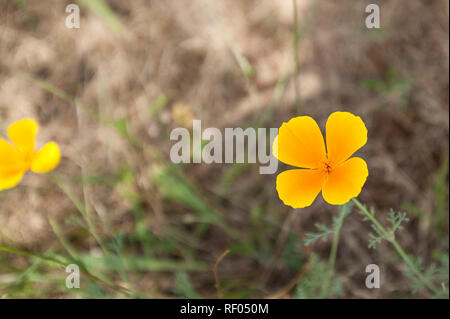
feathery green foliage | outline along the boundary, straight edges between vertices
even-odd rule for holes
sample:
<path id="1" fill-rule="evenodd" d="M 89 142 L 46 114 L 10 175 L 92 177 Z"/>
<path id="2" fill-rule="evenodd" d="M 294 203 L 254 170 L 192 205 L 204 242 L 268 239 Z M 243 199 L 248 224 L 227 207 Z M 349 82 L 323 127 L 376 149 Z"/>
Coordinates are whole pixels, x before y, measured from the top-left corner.
<path id="1" fill-rule="evenodd" d="M 310 255 L 310 271 L 303 277 L 299 283 L 296 288 L 295 298 L 302 299 L 314 299 L 319 298 L 322 289 L 325 283 L 326 278 L 327 277 L 323 275 L 328 272 L 328 267 L 327 263 L 321 261 L 319 257 L 315 254 Z M 332 279 L 330 285 L 330 291 L 328 296 L 342 296 L 342 281 L 338 279 Z"/>

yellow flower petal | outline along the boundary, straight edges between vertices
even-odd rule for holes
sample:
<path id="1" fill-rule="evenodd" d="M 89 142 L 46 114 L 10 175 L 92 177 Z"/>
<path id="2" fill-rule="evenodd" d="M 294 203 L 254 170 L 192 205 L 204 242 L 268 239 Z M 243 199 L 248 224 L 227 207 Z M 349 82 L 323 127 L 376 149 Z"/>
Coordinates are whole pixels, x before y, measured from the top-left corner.
<path id="1" fill-rule="evenodd" d="M 328 174 L 328 178 L 324 184 L 322 191 L 323 198 L 330 204 L 337 205 L 341 205 L 347 203 L 350 199 L 358 196 L 368 176 L 368 170 L 366 162 L 363 159 L 355 157 L 348 160 L 336 167 Z"/>
<path id="2" fill-rule="evenodd" d="M 24 174 L 23 170 L 22 172 L 10 173 L 4 173 L 0 172 L 0 191 L 7 189 L 13 188 L 14 187 L 20 182 Z"/>
<path id="3" fill-rule="evenodd" d="M 330 115 L 327 121 L 326 128 L 326 139 L 328 155 L 331 166 L 335 166 L 343 162 L 347 159 L 366 143 L 367 139 L 367 130 L 361 118 L 348 112 L 335 112 Z"/>
<path id="4" fill-rule="evenodd" d="M 319 193 L 325 180 L 326 176 L 324 172 L 319 170 L 301 169 L 295 169 L 282 172 L 277 177 L 276 187 L 280 198 L 286 206 L 288 205 L 294 208 L 301 208 L 310 206 Z"/>
<path id="5" fill-rule="evenodd" d="M 315 120 L 308 116 L 300 116 L 292 119 L 288 122 L 283 123 L 279 130 L 279 133 L 273 144 L 273 153 L 280 161 L 293 166 L 305 168 L 318 168 L 321 162 L 326 158 L 326 154 L 323 136 Z"/>
<path id="6" fill-rule="evenodd" d="M 49 142 L 35 155 L 31 164 L 31 170 L 36 173 L 44 173 L 48 172 L 52 170 L 59 164 L 60 160 L 60 152 L 59 148 L 57 144 L 53 142 Z"/>
<path id="7" fill-rule="evenodd" d="M 15 173 L 26 170 L 26 166 L 23 154 L 19 152 L 17 148 L 16 148 L 6 141 L 0 138 L 0 174 L 8 174 Z"/>
<path id="8" fill-rule="evenodd" d="M 38 129 L 38 125 L 34 120 L 30 119 L 24 119 L 14 123 L 9 126 L 8 131 L 8 135 L 17 148 L 23 152 L 27 154 L 33 154 L 35 150 L 35 140 Z"/>

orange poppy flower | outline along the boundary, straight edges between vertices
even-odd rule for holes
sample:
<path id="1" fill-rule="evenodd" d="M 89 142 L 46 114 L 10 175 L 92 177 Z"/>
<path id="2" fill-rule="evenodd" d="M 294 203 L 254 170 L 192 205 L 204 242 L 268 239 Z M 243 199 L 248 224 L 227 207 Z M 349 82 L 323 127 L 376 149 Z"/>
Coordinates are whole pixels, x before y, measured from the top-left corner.
<path id="1" fill-rule="evenodd" d="M 21 180 L 24 174 L 30 169 L 36 173 L 45 173 L 50 171 L 58 165 L 60 160 L 60 153 L 58 145 L 53 142 L 46 143 L 37 153 L 35 150 L 35 140 L 38 129 L 38 125 L 34 120 L 28 119 L 24 119 L 10 125 L 8 129 L 8 135 L 13 143 L 12 145 L 7 141 L 0 138 L 0 191 L 15 187 Z"/>
<path id="2" fill-rule="evenodd" d="M 349 158 L 367 142 L 367 130 L 361 118 L 347 112 L 335 112 L 330 115 L 326 124 L 326 146 L 321 132 L 315 120 L 308 116 L 302 116 L 291 119 L 288 123 L 283 123 L 273 144 L 273 153 L 280 161 L 290 165 L 303 168 L 284 171 L 277 176 L 276 187 L 280 198 L 284 204 L 296 208 L 302 208 L 311 205 L 321 190 L 326 202 L 335 205 L 341 205 L 358 196 L 368 176 L 368 170 L 366 162 L 362 159 L 357 157 Z"/>

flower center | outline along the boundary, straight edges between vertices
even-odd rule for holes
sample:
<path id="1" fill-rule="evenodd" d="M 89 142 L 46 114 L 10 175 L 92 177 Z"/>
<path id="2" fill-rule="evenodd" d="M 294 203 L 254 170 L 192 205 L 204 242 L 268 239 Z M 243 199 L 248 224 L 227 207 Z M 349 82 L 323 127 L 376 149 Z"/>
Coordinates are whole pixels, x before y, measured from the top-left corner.
<path id="1" fill-rule="evenodd" d="M 28 169 L 30 167 L 33 160 L 35 154 L 34 152 L 26 151 L 22 151 L 24 164 Z"/>
<path id="2" fill-rule="evenodd" d="M 330 163 L 328 159 L 322 162 L 322 164 L 321 169 L 328 174 L 331 173 L 332 169 L 332 165 L 331 167 Z"/>

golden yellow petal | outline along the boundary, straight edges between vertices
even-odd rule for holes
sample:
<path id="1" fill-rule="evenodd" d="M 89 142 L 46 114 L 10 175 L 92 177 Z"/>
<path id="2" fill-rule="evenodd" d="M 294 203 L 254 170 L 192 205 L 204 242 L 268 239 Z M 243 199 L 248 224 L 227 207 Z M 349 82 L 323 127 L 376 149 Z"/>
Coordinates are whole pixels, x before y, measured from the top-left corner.
<path id="1" fill-rule="evenodd" d="M 34 120 L 30 119 L 23 119 L 10 125 L 8 129 L 8 135 L 16 147 L 21 151 L 27 154 L 33 154 L 35 150 L 35 139 L 37 134 L 38 128 L 38 124 Z"/>
<path id="2" fill-rule="evenodd" d="M 326 126 L 326 145 L 329 159 L 331 166 L 336 166 L 343 162 L 351 156 L 367 142 L 367 129 L 361 118 L 348 112 L 334 112 L 328 118 Z"/>
<path id="3" fill-rule="evenodd" d="M 278 192 L 279 197 L 285 205 L 288 205 L 294 208 L 302 208 L 311 205 L 319 193 L 326 177 L 326 175 L 323 171 L 306 169 L 294 169 L 282 172 L 277 177 L 276 187 Z"/>
<path id="4" fill-rule="evenodd" d="M 24 174 L 24 172 L 9 173 L 4 173 L 0 172 L 0 191 L 1 191 L 15 187 L 21 180 Z"/>
<path id="5" fill-rule="evenodd" d="M 36 173 L 45 173 L 50 171 L 54 169 L 58 165 L 60 161 L 60 157 L 61 157 L 59 148 L 57 144 L 53 142 L 49 142 L 38 152 L 35 155 L 32 161 L 31 166 L 31 170 Z"/>
<path id="6" fill-rule="evenodd" d="M 340 205 L 347 203 L 351 199 L 358 196 L 361 191 L 363 186 L 365 183 L 368 176 L 368 170 L 366 162 L 362 159 L 357 157 L 354 157 L 332 169 L 327 178 L 322 189 L 322 196 L 329 204 Z"/>
<path id="7" fill-rule="evenodd" d="M 326 157 L 325 145 L 322 134 L 315 120 L 308 116 L 300 116 L 292 119 L 288 122 L 283 123 L 279 130 L 278 135 L 273 144 L 273 153 L 280 161 L 293 166 L 305 168 L 318 168 Z"/>
<path id="8" fill-rule="evenodd" d="M 26 170 L 26 166 L 25 159 L 22 153 L 16 148 L 6 141 L 0 138 L 0 174 L 8 174 L 15 173 Z"/>

